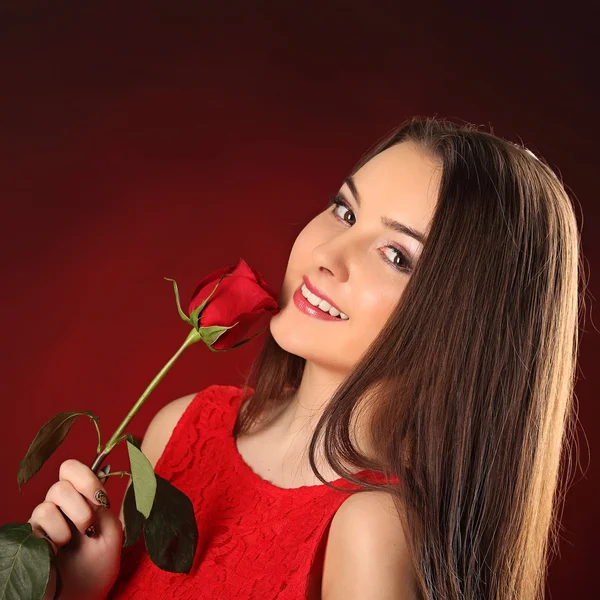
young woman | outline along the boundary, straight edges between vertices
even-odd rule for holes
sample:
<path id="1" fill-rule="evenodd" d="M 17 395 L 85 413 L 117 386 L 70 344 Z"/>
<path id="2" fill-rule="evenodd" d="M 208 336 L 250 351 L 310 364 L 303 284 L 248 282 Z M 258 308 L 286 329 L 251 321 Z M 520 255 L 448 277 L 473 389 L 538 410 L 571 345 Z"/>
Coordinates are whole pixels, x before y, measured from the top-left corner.
<path id="1" fill-rule="evenodd" d="M 103 507 L 105 488 L 87 466 L 72 459 L 62 464 L 59 479 L 31 515 L 31 524 L 47 533 L 58 550 L 63 598 L 195 598 L 369 600 L 421 598 L 431 600 L 533 600 L 542 596 L 549 554 L 556 548 L 561 453 L 569 440 L 578 338 L 579 235 L 572 204 L 552 169 L 524 148 L 472 127 L 429 119 L 413 119 L 398 128 L 364 155 L 329 203 L 300 233 L 290 253 L 277 312 L 243 387 L 214 385 L 168 404 L 152 420 L 141 447 L 157 471 L 192 498 L 199 530 L 198 548 L 190 574 L 165 573 L 151 563 L 140 544 L 121 553 L 122 523 Z"/>

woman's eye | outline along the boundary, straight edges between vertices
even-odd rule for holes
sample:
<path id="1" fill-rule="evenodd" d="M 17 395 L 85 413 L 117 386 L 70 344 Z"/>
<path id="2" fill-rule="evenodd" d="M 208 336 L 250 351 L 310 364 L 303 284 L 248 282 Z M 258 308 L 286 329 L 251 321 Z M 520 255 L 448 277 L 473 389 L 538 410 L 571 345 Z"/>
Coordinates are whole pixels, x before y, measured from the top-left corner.
<path id="1" fill-rule="evenodd" d="M 339 215 L 338 209 L 341 207 L 345 208 L 348 212 L 344 214 L 352 213 L 351 209 L 350 208 L 345 201 L 340 198 L 339 196 L 333 196 L 331 199 L 331 203 L 335 206 L 334 211 L 335 214 L 336 212 L 336 216 Z M 342 216 L 341 220 L 348 222 Z"/>
<path id="2" fill-rule="evenodd" d="M 392 249 L 395 256 L 391 261 L 384 253 L 384 260 L 397 270 L 403 272 L 408 272 L 412 271 L 413 266 L 410 260 L 404 252 L 394 246 L 386 246 L 386 249 Z M 349 222 L 343 217 L 339 217 L 339 207 L 345 208 L 347 212 L 343 213 L 344 215 L 353 214 L 351 209 L 345 200 L 339 195 L 330 195 L 330 206 L 333 206 L 333 212 L 336 219 L 350 225 L 354 224 L 354 222 Z"/>

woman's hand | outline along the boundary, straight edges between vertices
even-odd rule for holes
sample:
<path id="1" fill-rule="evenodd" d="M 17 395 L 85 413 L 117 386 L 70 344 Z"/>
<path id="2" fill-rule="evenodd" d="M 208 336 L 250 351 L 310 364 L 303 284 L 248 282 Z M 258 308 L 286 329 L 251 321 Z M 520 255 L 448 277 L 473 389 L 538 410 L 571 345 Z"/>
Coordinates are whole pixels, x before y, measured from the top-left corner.
<path id="1" fill-rule="evenodd" d="M 43 502 L 35 507 L 28 522 L 50 540 L 55 551 L 62 584 L 60 600 L 80 599 L 93 600 L 106 598 L 118 575 L 123 534 L 121 521 L 109 510 L 109 502 L 103 484 L 88 466 L 74 459 L 68 459 L 60 465 L 59 480 L 50 487 Z M 50 580 L 44 600 L 53 598 L 56 590 L 56 574 L 52 570 Z"/>

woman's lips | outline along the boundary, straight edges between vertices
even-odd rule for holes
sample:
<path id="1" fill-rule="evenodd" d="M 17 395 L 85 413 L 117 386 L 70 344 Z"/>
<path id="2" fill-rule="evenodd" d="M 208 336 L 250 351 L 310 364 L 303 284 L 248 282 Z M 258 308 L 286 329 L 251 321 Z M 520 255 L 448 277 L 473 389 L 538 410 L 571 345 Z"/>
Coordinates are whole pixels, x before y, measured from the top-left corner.
<path id="1" fill-rule="evenodd" d="M 294 303 L 300 311 L 312 317 L 323 320 L 330 321 L 337 321 L 342 322 L 346 320 L 338 317 L 334 317 L 328 313 L 325 312 L 314 306 L 302 295 L 301 286 L 299 286 L 294 293 L 293 298 Z"/>
<path id="2" fill-rule="evenodd" d="M 324 291 L 318 288 L 311 283 L 307 275 L 303 275 L 303 279 L 304 283 L 310 292 L 329 303 L 333 307 L 340 312 L 345 312 L 340 309 L 325 293 Z"/>

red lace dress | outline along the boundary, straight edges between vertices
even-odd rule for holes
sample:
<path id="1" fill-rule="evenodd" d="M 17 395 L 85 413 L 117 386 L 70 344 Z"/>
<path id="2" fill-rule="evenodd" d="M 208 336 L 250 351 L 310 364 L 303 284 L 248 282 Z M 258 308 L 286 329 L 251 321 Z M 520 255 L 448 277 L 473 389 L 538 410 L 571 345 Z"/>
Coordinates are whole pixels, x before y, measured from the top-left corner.
<path id="1" fill-rule="evenodd" d="M 199 533 L 198 544 L 191 571 L 186 574 L 170 573 L 157 568 L 149 559 L 142 538 L 135 546 L 123 549 L 119 576 L 110 594 L 109 599 L 178 599 L 295 600 L 320 597 L 320 581 L 326 536 L 332 517 L 349 493 L 334 490 L 323 484 L 293 488 L 281 488 L 260 477 L 244 461 L 238 451 L 232 432 L 243 397 L 243 388 L 223 385 L 211 385 L 197 394 L 176 425 L 169 441 L 155 468 L 157 473 L 170 481 L 192 500 Z M 361 470 L 372 481 L 385 481 L 382 473 Z M 341 479 L 331 482 L 338 487 L 350 489 L 358 487 Z"/>

